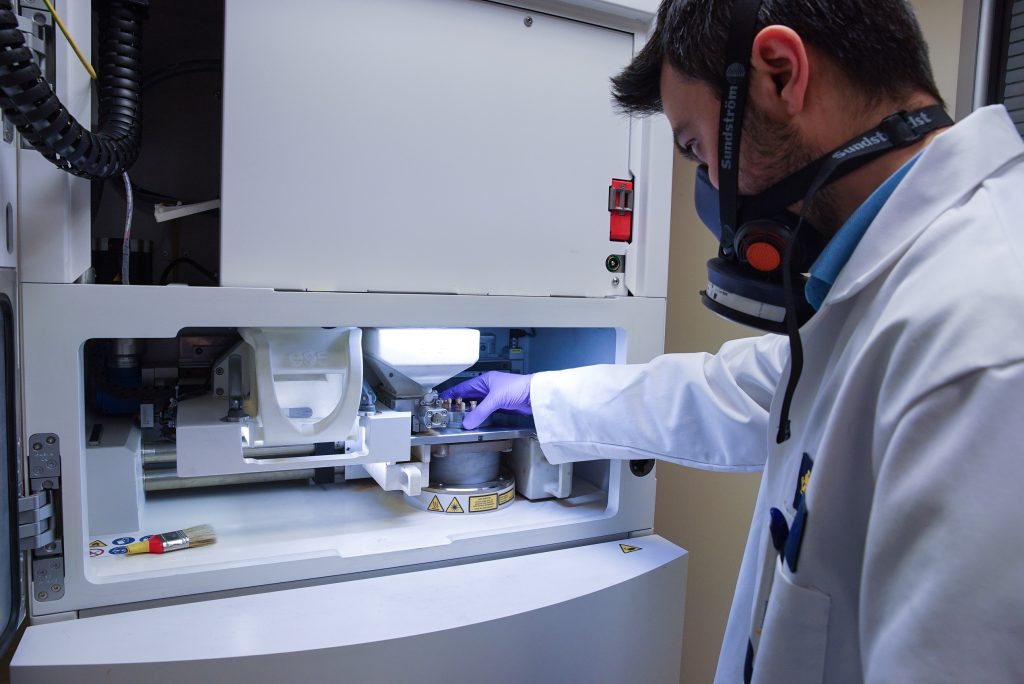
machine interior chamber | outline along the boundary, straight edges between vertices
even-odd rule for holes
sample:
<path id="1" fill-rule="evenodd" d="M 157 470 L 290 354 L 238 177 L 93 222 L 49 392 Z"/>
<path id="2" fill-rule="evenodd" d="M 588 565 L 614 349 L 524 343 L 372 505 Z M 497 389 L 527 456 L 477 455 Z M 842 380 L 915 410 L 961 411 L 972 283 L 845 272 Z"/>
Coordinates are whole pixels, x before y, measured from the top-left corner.
<path id="1" fill-rule="evenodd" d="M 243 364 L 235 391 L 224 376 L 233 373 L 225 359 L 246 345 L 236 328 L 183 329 L 175 338 L 89 339 L 83 346 L 86 451 L 84 461 L 89 541 L 105 552 L 89 558 L 86 567 L 89 580 L 102 583 L 187 572 L 328 557 L 344 559 L 447 546 L 460 539 L 482 538 L 518 530 L 536 530 L 599 520 L 616 514 L 617 502 L 609 497 L 610 461 L 549 465 L 539 455 L 531 418 L 499 413 L 473 433 L 454 427 L 414 431 L 410 416 L 399 418 L 406 440 L 403 454 L 374 455 L 375 442 L 360 457 L 351 440 L 246 447 L 234 471 L 207 475 L 182 474 L 183 407 L 209 402 L 226 418 L 231 400 L 226 394 L 246 388 L 245 409 L 256 415 L 256 369 Z M 441 390 L 488 371 L 532 373 L 580 365 L 615 362 L 620 332 L 612 328 L 480 328 L 478 360 L 436 386 Z M 424 496 L 420 502 L 399 489 L 388 491 L 367 472 L 376 457 L 388 462 L 444 463 L 449 449 L 467 456 L 458 467 L 436 468 L 442 477 L 497 457 L 502 476 L 516 479 L 516 493 L 496 498 L 453 498 Z M 168 556 L 137 557 L 119 553 L 117 541 L 201 524 L 213 524 L 219 538 L 215 545 Z M 351 365 L 362 365 L 366 387 L 376 394 L 375 414 L 391 413 L 384 384 L 363 358 L 354 358 Z M 439 485 L 437 476 L 427 475 L 422 487 Z M 360 414 L 369 409 L 364 394 Z M 469 476 L 468 490 L 478 483 Z"/>

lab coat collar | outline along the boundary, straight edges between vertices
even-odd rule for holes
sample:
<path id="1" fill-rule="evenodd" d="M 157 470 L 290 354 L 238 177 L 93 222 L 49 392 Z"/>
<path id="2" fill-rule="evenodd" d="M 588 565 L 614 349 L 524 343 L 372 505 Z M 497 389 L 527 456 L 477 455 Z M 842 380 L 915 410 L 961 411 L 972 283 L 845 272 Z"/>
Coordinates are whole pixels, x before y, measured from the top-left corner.
<path id="1" fill-rule="evenodd" d="M 921 232 L 944 212 L 963 201 L 989 176 L 1001 167 L 1024 154 L 1024 143 L 1002 104 L 978 110 L 934 139 L 879 213 L 843 269 L 822 305 L 822 309 L 852 297 L 883 273 L 904 254 Z"/>

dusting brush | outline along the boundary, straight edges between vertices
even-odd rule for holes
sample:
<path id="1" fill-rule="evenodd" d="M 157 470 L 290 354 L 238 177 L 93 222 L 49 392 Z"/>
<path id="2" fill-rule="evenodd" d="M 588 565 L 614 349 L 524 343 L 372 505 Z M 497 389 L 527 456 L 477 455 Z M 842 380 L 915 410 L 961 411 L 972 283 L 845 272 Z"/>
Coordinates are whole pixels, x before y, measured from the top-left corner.
<path id="1" fill-rule="evenodd" d="M 134 554 L 153 553 L 157 554 L 213 544 L 216 540 L 215 532 L 210 525 L 201 525 L 182 530 L 154 535 L 145 540 L 127 545 L 127 554 Z"/>

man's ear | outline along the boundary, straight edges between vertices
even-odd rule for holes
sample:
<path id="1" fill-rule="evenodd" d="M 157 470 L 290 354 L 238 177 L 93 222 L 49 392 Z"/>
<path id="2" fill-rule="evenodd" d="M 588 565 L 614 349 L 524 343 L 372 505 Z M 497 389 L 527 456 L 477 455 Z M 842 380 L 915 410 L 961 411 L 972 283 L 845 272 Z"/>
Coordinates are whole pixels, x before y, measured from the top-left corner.
<path id="1" fill-rule="evenodd" d="M 773 119 L 779 121 L 787 120 L 803 111 L 810 76 L 809 63 L 806 47 L 797 33 L 786 26 L 772 25 L 761 30 L 755 38 L 752 49 L 751 66 L 750 95 L 756 105 Z"/>

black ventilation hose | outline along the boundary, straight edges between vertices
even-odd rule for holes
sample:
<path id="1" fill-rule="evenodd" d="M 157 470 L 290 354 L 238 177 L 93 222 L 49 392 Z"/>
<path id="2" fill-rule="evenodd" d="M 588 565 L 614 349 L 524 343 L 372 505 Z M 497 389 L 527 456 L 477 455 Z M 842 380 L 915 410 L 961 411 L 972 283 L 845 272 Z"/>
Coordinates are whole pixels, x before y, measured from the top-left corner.
<path id="1" fill-rule="evenodd" d="M 100 4 L 98 53 L 99 123 L 94 132 L 87 130 L 67 111 L 41 73 L 19 29 L 10 0 L 0 0 L 0 107 L 25 140 L 57 167 L 77 176 L 93 179 L 100 179 L 118 175 L 132 166 L 138 156 L 140 144 L 141 30 L 149 0 L 107 0 Z"/>

